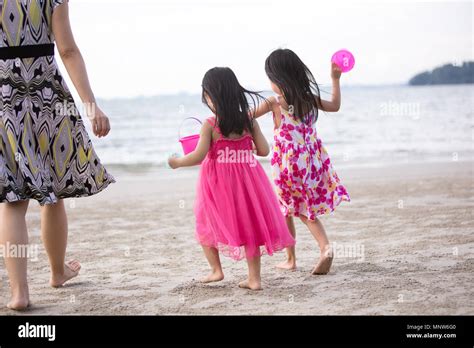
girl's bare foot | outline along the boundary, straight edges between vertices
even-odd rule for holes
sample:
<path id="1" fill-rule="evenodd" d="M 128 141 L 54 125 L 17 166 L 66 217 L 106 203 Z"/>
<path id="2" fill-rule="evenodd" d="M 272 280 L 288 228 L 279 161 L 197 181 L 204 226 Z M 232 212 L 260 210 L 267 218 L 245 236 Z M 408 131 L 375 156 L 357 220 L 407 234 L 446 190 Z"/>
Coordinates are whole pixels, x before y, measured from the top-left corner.
<path id="1" fill-rule="evenodd" d="M 332 254 L 326 253 L 323 255 L 321 255 L 321 257 L 319 261 L 315 267 L 312 272 L 313 275 L 324 275 L 328 273 L 330 269 L 332 264 L 333 258 Z"/>
<path id="2" fill-rule="evenodd" d="M 9 309 L 19 311 L 23 311 L 27 309 L 29 305 L 29 292 L 27 287 L 24 289 L 22 289 L 18 291 L 12 291 L 14 292 L 9 303 L 8 302 L 7 306 Z"/>
<path id="3" fill-rule="evenodd" d="M 257 290 L 262 290 L 261 283 L 260 281 L 251 281 L 248 279 L 246 279 L 246 280 L 239 283 L 239 287 L 244 289 Z"/>
<path id="4" fill-rule="evenodd" d="M 212 271 L 209 275 L 200 279 L 201 282 L 203 283 L 207 283 L 216 282 L 220 281 L 224 279 L 224 275 L 222 271 Z"/>
<path id="5" fill-rule="evenodd" d="M 53 274 L 50 281 L 50 285 L 53 287 L 60 287 L 64 285 L 65 283 L 78 275 L 81 268 L 81 267 L 80 263 L 76 260 L 72 260 L 64 264 L 64 270 L 63 274 Z"/>
<path id="6" fill-rule="evenodd" d="M 283 262 L 276 265 L 276 266 L 278 269 L 287 270 L 291 270 L 291 271 L 296 269 L 296 261 L 292 260 L 287 260 Z"/>

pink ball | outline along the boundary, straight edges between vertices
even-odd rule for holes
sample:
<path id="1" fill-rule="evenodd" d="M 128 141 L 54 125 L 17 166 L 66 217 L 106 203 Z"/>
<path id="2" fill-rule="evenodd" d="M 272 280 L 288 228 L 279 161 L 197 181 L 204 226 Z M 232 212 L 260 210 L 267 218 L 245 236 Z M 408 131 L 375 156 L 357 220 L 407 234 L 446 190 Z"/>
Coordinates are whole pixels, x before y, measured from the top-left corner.
<path id="1" fill-rule="evenodd" d="M 355 59 L 352 53 L 347 50 L 343 49 L 342 49 L 334 53 L 334 54 L 331 59 L 332 62 L 338 65 L 343 73 L 349 72 L 354 67 L 355 63 Z"/>

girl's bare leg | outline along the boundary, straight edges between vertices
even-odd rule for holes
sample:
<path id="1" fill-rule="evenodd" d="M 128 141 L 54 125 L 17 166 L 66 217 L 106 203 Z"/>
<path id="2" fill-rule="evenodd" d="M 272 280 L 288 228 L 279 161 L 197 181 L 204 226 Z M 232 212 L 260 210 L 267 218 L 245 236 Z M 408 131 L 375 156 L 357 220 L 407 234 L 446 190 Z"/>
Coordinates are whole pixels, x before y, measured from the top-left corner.
<path id="1" fill-rule="evenodd" d="M 209 264 L 211 268 L 211 272 L 208 276 L 201 278 L 201 282 L 206 283 L 215 282 L 220 281 L 224 279 L 224 273 L 223 273 L 219 255 L 218 250 L 215 248 L 204 246 L 202 246 L 204 253 Z"/>
<path id="2" fill-rule="evenodd" d="M 318 243 L 320 248 L 321 254 L 320 259 L 314 268 L 312 272 L 313 275 L 320 274 L 327 274 L 331 268 L 333 257 L 328 238 L 323 225 L 320 220 L 316 217 L 315 221 L 309 220 L 306 217 L 302 216 L 300 217 L 302 221 L 308 228 Z"/>
<path id="3" fill-rule="evenodd" d="M 239 287 L 252 290 L 262 290 L 261 283 L 261 256 L 257 256 L 247 260 L 248 266 L 248 279 L 239 283 Z"/>
<path id="4" fill-rule="evenodd" d="M 67 217 L 63 200 L 59 200 L 57 204 L 46 205 L 41 208 L 41 225 L 42 239 L 49 259 L 51 270 L 51 274 L 50 285 L 54 287 L 59 287 L 69 280 L 77 276 L 81 267 L 78 261 L 75 260 L 65 263 L 65 257 L 67 244 L 68 230 Z"/>
<path id="5" fill-rule="evenodd" d="M 281 269 L 288 270 L 295 270 L 296 268 L 296 261 L 295 246 L 291 246 L 291 247 L 286 248 L 287 256 L 287 260 L 277 265 L 276 267 Z M 296 236 L 296 231 L 294 223 L 294 220 L 292 216 L 288 216 L 287 218 L 286 216 L 286 221 L 288 228 L 290 232 L 294 239 Z"/>
<path id="6" fill-rule="evenodd" d="M 29 201 L 20 201 L 20 202 L 0 204 L 0 241 L 7 251 L 13 247 L 19 250 L 26 250 L 25 248 L 28 244 L 28 235 L 25 217 Z M 13 257 L 9 257 L 7 252 L 4 259 L 10 283 L 11 295 L 11 300 L 6 306 L 13 310 L 23 310 L 27 308 L 29 304 L 29 292 L 27 280 L 27 255 L 16 255 Z"/>

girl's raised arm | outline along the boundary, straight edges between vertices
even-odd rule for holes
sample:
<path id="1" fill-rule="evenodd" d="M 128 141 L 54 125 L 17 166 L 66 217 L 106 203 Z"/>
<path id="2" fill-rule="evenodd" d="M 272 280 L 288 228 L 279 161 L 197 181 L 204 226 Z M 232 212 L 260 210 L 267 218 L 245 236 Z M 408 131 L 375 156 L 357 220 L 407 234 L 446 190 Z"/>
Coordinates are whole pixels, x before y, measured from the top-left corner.
<path id="1" fill-rule="evenodd" d="M 257 121 L 255 119 L 253 122 L 253 129 L 252 133 L 253 139 L 257 152 L 257 156 L 261 156 L 263 157 L 268 156 L 269 152 L 270 154 L 270 149 L 268 143 L 261 130 Z"/>
<path id="2" fill-rule="evenodd" d="M 273 106 L 275 103 L 275 97 L 271 97 L 269 98 L 264 100 L 264 102 L 260 103 L 256 109 L 251 112 L 252 115 L 255 119 L 260 117 L 266 114 L 271 111 L 273 111 Z"/>
<path id="3" fill-rule="evenodd" d="M 170 157 L 167 162 L 172 169 L 176 169 L 182 167 L 187 167 L 194 166 L 199 164 L 203 161 L 209 150 L 212 138 L 213 127 L 208 123 L 210 122 L 205 122 L 201 128 L 200 137 L 199 141 L 195 150 L 187 155 L 183 157 L 179 158 L 175 157 Z"/>
<path id="4" fill-rule="evenodd" d="M 332 63 L 331 69 L 332 87 L 332 97 L 331 101 L 324 100 L 318 98 L 316 99 L 319 109 L 328 112 L 335 112 L 339 111 L 341 104 L 340 78 L 341 74 L 341 69 L 336 64 Z"/>

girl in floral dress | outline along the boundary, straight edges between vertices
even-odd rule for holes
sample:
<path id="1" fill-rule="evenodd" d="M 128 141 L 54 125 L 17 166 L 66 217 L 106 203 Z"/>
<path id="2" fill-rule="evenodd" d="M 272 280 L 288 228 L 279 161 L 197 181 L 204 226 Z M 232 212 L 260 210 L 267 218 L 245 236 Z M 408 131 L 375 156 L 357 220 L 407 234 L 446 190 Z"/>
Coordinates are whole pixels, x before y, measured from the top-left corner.
<path id="1" fill-rule="evenodd" d="M 272 161 L 272 173 L 282 210 L 291 233 L 295 236 L 294 216 L 299 217 L 308 228 L 318 243 L 321 253 L 319 261 L 313 269 L 312 274 L 327 274 L 330 269 L 333 257 L 325 230 L 317 216 L 330 213 L 343 201 L 350 201 L 349 196 L 333 168 L 329 157 L 318 136 L 314 126 L 318 116 L 318 111 L 335 112 L 339 110 L 341 100 L 339 83 L 341 72 L 338 66 L 333 63 L 331 71 L 332 83 L 332 101 L 321 100 L 319 89 L 311 72 L 295 53 L 288 49 L 279 49 L 270 54 L 265 63 L 265 69 L 273 90 L 277 95 L 270 98 L 256 110 L 255 116 L 259 117 L 269 112 L 273 112 L 274 128 L 274 140 Z M 296 268 L 295 248 L 290 246 L 287 250 L 288 260 L 278 265 L 279 268 L 292 270 Z"/>

